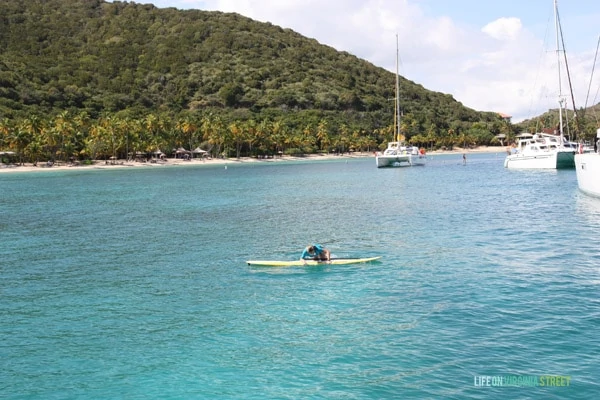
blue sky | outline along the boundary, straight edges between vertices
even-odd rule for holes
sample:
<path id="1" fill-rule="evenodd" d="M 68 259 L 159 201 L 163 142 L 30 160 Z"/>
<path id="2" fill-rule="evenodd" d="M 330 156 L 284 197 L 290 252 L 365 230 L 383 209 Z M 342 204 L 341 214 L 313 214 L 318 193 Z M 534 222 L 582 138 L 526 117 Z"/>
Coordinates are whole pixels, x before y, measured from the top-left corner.
<path id="1" fill-rule="evenodd" d="M 512 115 L 515 122 L 538 115 L 558 105 L 559 85 L 552 0 L 270 0 L 143 0 L 136 3 L 151 3 L 160 8 L 171 7 L 212 11 L 235 12 L 250 18 L 291 29 L 341 51 L 346 51 L 390 71 L 395 71 L 395 35 L 400 37 L 400 74 L 428 89 L 450 94 L 465 105 L 480 111 L 495 111 Z M 600 30 L 600 0 L 557 0 L 576 104 L 577 108 L 600 102 L 600 63 L 594 61 Z M 560 84 L 562 93 L 567 95 L 569 88 L 565 79 Z M 566 76 L 562 62 L 562 77 Z"/>

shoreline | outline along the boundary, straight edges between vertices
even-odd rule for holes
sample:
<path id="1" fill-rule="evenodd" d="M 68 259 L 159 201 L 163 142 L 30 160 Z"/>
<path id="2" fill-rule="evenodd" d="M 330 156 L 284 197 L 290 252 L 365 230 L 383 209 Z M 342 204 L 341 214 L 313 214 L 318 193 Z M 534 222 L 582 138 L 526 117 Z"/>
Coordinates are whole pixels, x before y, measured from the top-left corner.
<path id="1" fill-rule="evenodd" d="M 334 154 L 314 154 L 303 156 L 281 156 L 262 159 L 250 157 L 234 158 L 210 158 L 186 160 L 182 159 L 170 158 L 145 162 L 120 160 L 113 161 L 107 160 L 95 160 L 91 165 L 77 164 L 55 164 L 49 167 L 44 161 L 37 166 L 27 162 L 23 165 L 9 164 L 11 165 L 0 164 L 0 173 L 46 171 L 75 170 L 101 170 L 131 168 L 154 168 L 199 165 L 218 165 L 254 163 L 274 163 L 294 161 L 332 160 L 343 158 L 360 158 L 375 157 L 375 152 L 354 152 L 340 155 Z M 428 155 L 435 155 L 491 153 L 504 153 L 506 148 L 497 146 L 482 146 L 472 149 L 466 149 L 456 148 L 452 150 L 441 150 L 425 153 Z"/>

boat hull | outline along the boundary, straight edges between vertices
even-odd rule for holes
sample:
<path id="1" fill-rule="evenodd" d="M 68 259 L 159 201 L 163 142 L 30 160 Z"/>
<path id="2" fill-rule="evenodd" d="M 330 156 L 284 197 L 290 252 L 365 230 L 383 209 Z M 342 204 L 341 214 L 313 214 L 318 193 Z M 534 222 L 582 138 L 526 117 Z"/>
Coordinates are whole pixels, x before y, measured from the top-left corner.
<path id="1" fill-rule="evenodd" d="M 571 169 L 575 168 L 574 158 L 575 154 L 574 151 L 555 151 L 553 152 L 541 152 L 534 154 L 515 154 L 507 156 L 503 167 L 511 169 Z"/>
<path id="2" fill-rule="evenodd" d="M 596 153 L 585 153 L 581 154 L 576 154 L 575 156 L 576 172 L 578 187 L 580 191 L 588 195 L 600 198 L 600 154 Z"/>
<path id="3" fill-rule="evenodd" d="M 426 155 L 402 154 L 404 155 L 380 155 L 376 156 L 376 162 L 377 168 L 397 167 L 406 166 L 412 166 L 425 165 L 426 161 Z"/>
<path id="4" fill-rule="evenodd" d="M 375 261 L 382 257 L 371 257 L 369 258 L 343 258 L 333 259 L 329 261 L 302 260 L 284 261 L 253 260 L 247 261 L 247 265 L 260 266 L 280 267 L 299 266 L 308 266 L 331 265 L 344 265 L 362 263 L 366 263 L 370 262 Z"/>

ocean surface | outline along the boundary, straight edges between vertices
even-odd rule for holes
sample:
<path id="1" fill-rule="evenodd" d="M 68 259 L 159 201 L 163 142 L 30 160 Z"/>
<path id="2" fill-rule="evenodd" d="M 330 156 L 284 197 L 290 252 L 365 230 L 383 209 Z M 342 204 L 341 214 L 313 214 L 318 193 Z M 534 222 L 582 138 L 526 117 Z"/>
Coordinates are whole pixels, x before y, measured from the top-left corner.
<path id="1" fill-rule="evenodd" d="M 434 156 L 426 167 L 376 169 L 374 159 L 341 157 L 331 161 L 311 161 L 100 170 L 75 170 L 0 174 L 0 399 L 296 399 L 487 398 L 595 399 L 600 397 L 600 200 L 579 193 L 574 171 L 516 171 L 503 168 L 504 154 L 469 154 L 465 166 L 460 155 Z M 312 242 L 322 243 L 337 257 L 382 256 L 380 262 L 358 265 L 278 268 L 247 266 L 246 259 L 294 260 Z"/>

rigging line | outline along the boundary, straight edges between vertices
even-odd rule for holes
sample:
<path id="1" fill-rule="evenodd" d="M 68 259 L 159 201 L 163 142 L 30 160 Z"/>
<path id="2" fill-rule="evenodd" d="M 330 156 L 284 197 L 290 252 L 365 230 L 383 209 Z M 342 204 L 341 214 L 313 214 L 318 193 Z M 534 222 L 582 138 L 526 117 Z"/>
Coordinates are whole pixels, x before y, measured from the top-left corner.
<path id="1" fill-rule="evenodd" d="M 600 122 L 598 118 L 597 111 L 598 107 L 592 106 L 591 110 L 595 120 L 598 125 Z M 596 58 L 598 54 L 598 46 L 600 46 L 600 36 L 599 36 L 594 63 L 592 70 L 592 76 L 593 74 L 594 69 L 596 62 Z M 591 104 L 595 104 L 597 98 L 600 90 L 600 85 L 599 85 L 593 100 Z M 590 78 L 590 84 L 588 90 L 588 94 L 592 84 L 592 78 Z M 586 107 L 587 105 L 587 98 L 586 100 Z"/>
<path id="2" fill-rule="evenodd" d="M 528 111 L 529 115 L 533 114 L 534 106 L 536 110 L 540 107 L 542 101 L 542 93 L 541 89 L 539 95 L 537 98 L 533 95 L 538 84 L 538 80 L 541 75 L 542 65 L 545 58 L 546 48 L 546 44 L 548 41 L 548 35 L 550 23 L 550 16 L 548 16 L 548 20 L 546 22 L 546 31 L 544 34 L 544 44 L 540 52 L 540 56 L 538 60 L 538 66 L 537 71 L 531 92 L 531 100 L 529 103 L 529 109 Z M 538 128 L 540 124 L 540 119 L 536 117 L 535 122 L 535 132 L 538 132 Z M 544 88 L 542 86 L 540 89 Z"/>
<path id="3" fill-rule="evenodd" d="M 597 123 L 600 122 L 596 113 L 596 111 L 598 107 L 594 108 L 592 108 Z M 594 98 L 593 102 L 595 102 L 598 95 L 600 91 L 600 85 L 599 85 Z"/>
<path id="4" fill-rule="evenodd" d="M 574 135 L 579 136 L 581 132 L 579 120 L 575 103 L 570 72 L 567 58 L 565 45 L 563 32 L 562 27 L 560 20 L 560 16 L 557 7 L 555 8 L 558 30 L 560 32 L 560 36 L 567 78 L 573 109 Z M 570 134 L 568 120 L 568 114 L 565 107 L 565 118 L 567 121 L 567 133 L 570 138 Z"/>
<path id="5" fill-rule="evenodd" d="M 574 96 L 572 88 L 571 78 L 567 60 L 566 51 L 561 23 L 560 22 L 560 17 L 557 9 L 556 14 L 557 12 L 557 15 L 558 25 L 560 33 L 560 37 L 561 41 L 563 54 L 565 65 L 567 77 L 573 108 L 576 117 L 576 108 Z"/>
<path id="6" fill-rule="evenodd" d="M 398 39 L 398 35 L 396 35 L 396 86 L 395 91 L 396 101 L 395 105 L 396 107 L 395 111 L 396 115 L 395 119 L 396 125 L 395 127 L 396 131 L 397 137 L 396 141 L 400 141 L 400 109 L 399 86 L 399 52 Z"/>
<path id="7" fill-rule="evenodd" d="M 592 110 L 594 116 L 597 123 L 600 124 L 600 122 L 597 115 L 596 110 L 600 107 L 596 107 L 592 106 L 591 110 Z M 597 89 L 596 94 L 592 103 L 595 103 L 596 99 L 597 98 L 600 91 L 600 84 Z"/>
<path id="8" fill-rule="evenodd" d="M 598 52 L 598 50 L 600 46 L 600 37 L 599 35 L 598 39 L 596 51 L 593 64 L 590 78 L 590 82 L 588 86 L 588 89 L 586 97 L 584 109 L 586 109 L 587 108 L 590 91 L 593 80 L 594 71 L 596 63 Z"/>
<path id="9" fill-rule="evenodd" d="M 545 60 L 545 55 L 549 38 L 550 27 L 551 15 L 548 15 L 546 26 L 546 30 L 544 35 L 544 39 L 542 48 L 540 52 L 539 61 L 536 76 L 532 89 L 532 93 L 531 100 L 529 106 L 529 115 L 533 114 L 534 106 L 536 110 L 541 106 L 544 95 L 543 90 L 540 90 L 539 96 L 535 99 L 533 95 L 538 84 L 538 79 L 540 78 L 542 65 Z M 540 119 L 536 117 L 535 122 L 535 131 L 538 132 L 539 131 Z M 544 89 L 543 85 L 540 89 Z"/>

